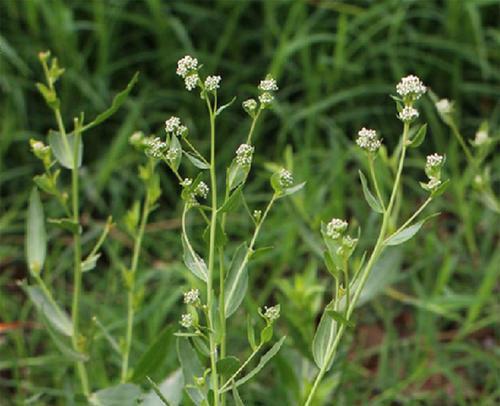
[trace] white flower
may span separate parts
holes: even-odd
[[[182,314],[181,317],[180,323],[182,327],[186,328],[190,328],[193,324],[193,318],[191,314]]]
[[[236,151],[236,163],[241,166],[247,166],[251,165],[252,161],[252,156],[254,151],[254,147],[248,144],[241,144]]]
[[[190,74],[190,75],[185,77],[185,85],[187,90],[189,91],[193,90],[197,86],[199,79],[199,77],[197,73],[193,73],[195,74]]]
[[[274,99],[274,97],[271,93],[267,92],[265,92],[260,95],[259,96],[259,100],[262,105],[267,105],[271,103]]]
[[[414,108],[410,106],[406,106],[400,111],[398,116],[401,121],[406,122],[410,122],[419,117],[419,111]]]
[[[357,145],[362,148],[370,152],[376,152],[380,148],[381,144],[381,140],[379,139],[375,130],[363,127],[358,133],[358,137],[356,140]]]
[[[201,181],[196,187],[194,191],[194,194],[199,196],[203,198],[207,198],[209,192],[209,188],[205,182]]]
[[[146,148],[145,153],[151,157],[154,158],[159,159],[163,158],[165,150],[167,146],[165,142],[164,142],[158,137],[153,137],[155,138],[151,138],[146,141]]]
[[[168,161],[172,161],[176,160],[179,156],[179,149],[175,147],[170,147],[166,153],[165,157]]]
[[[416,100],[420,98],[427,90],[423,83],[417,76],[413,75],[408,75],[410,76],[403,77],[396,87],[397,92],[401,97],[406,98],[411,98],[412,100]]]
[[[435,106],[439,113],[443,115],[450,114],[453,110],[453,103],[451,102],[447,99],[442,99],[435,103]]]
[[[489,136],[488,132],[484,130],[481,130],[476,132],[474,142],[473,140],[474,145],[479,146],[484,144],[488,142],[489,140]]]
[[[186,56],[180,59],[177,64],[177,67],[176,74],[184,78],[192,71],[197,69],[198,64],[198,60],[188,55],[186,55]]]
[[[189,187],[192,183],[194,181],[190,178],[186,178],[180,182],[180,185],[183,187]]]
[[[427,184],[426,185],[429,190],[433,190],[435,189],[442,183],[440,179],[436,177],[430,177],[430,178]]]
[[[436,153],[429,155],[426,158],[426,166],[430,168],[437,167],[441,166],[443,162],[444,158],[443,156]]]
[[[292,175],[291,172],[283,168],[282,168],[279,173],[279,182],[280,186],[286,188],[292,186],[294,180]]]
[[[257,101],[256,103],[255,99],[248,99],[242,103],[244,110],[250,113],[251,113],[255,111],[257,107]]]
[[[348,225],[347,221],[341,219],[335,218],[334,218],[327,224],[327,228],[326,233],[328,237],[335,239],[339,238],[346,229],[347,229]]]
[[[278,87],[275,79],[268,75],[265,79],[260,82],[259,87],[258,85],[259,90],[266,91],[277,91]]]
[[[172,116],[167,120],[165,122],[165,131],[168,133],[175,133],[181,124],[180,118],[173,116]]]
[[[221,78],[220,76],[208,76],[205,81],[205,87],[207,91],[214,91],[220,87],[219,84],[220,84]]]
[[[196,303],[199,299],[199,290],[197,289],[192,289],[184,293],[184,303],[187,304],[192,304]]]
[[[264,317],[271,322],[273,322],[280,318],[280,305],[276,305],[269,307],[265,306],[264,309],[265,307]]]
[[[254,210],[253,213],[253,217],[256,219],[260,219],[262,215],[262,211],[260,210]]]

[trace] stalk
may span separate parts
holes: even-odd
[[[127,301],[127,323],[125,341],[125,346],[122,359],[121,378],[122,383],[126,382],[128,373],[128,365],[133,333],[134,313],[135,313],[134,300],[135,282],[138,263],[140,253],[144,234],[150,209],[150,190],[148,186],[146,186],[147,189],[142,211],[141,220],[137,236],[135,240],[132,260],[130,272],[130,286],[128,286]]]
[[[370,258],[362,274],[359,285],[352,297],[350,305],[347,309],[346,315],[346,319],[349,320],[355,307],[361,293],[373,267],[383,250],[386,231],[389,223],[399,187],[407,149],[406,142],[409,130],[409,123],[404,123],[401,152],[397,171],[390,199],[386,210],[384,210],[382,223],[378,237]],[[310,406],[314,396],[322,379],[327,371],[327,367],[331,362],[335,354],[341,339],[345,331],[345,324],[342,324],[328,353],[324,365],[318,373],[305,403],[305,406]]]
[[[210,330],[209,336],[210,350],[211,372],[212,389],[214,393],[214,405],[219,406],[219,380],[216,367],[217,357],[217,347],[214,335],[214,322],[212,319],[212,309],[214,304],[213,289],[213,285],[215,258],[215,244],[217,216],[217,190],[215,158],[215,114],[216,106],[215,104],[213,110],[207,95],[206,97],[207,105],[209,113],[210,119],[211,149],[210,154],[210,169],[211,191],[211,204],[212,208],[211,213],[210,230],[209,257],[207,287],[208,322]]]

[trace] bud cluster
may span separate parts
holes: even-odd
[[[445,157],[436,153],[428,155],[426,159],[425,172],[429,179],[427,183],[421,183],[422,188],[428,191],[432,192],[436,190],[442,183],[441,178],[441,170],[443,165],[445,161]]]
[[[252,156],[254,151],[254,147],[248,144],[241,144],[236,151],[236,163],[241,166],[250,166],[252,162]]]
[[[421,80],[416,75],[408,75],[410,76],[403,77],[397,85],[396,90],[398,94],[402,99],[404,105],[399,108],[398,118],[405,123],[410,123],[420,116],[418,110],[413,107],[414,102],[418,100],[422,95],[426,93],[427,89]]]
[[[273,92],[277,91],[278,87],[275,79],[269,74],[268,74],[265,79],[260,82],[258,89],[260,91],[259,98],[262,108],[264,108],[270,105],[274,99]]]
[[[186,89],[190,91],[194,89],[198,85],[199,81],[198,70],[198,60],[188,55],[180,59],[177,64],[176,74],[183,78],[185,82]]]
[[[369,152],[375,152],[379,149],[381,145],[381,141],[378,136],[376,131],[372,129],[368,129],[364,127],[358,132],[358,137],[356,140],[357,145],[361,148]]]
[[[293,185],[294,181],[293,176],[291,172],[283,168],[279,171],[279,183],[281,187],[286,188],[287,188]]]

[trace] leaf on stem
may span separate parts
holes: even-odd
[[[46,255],[47,238],[46,234],[43,207],[41,203],[38,189],[33,187],[29,200],[26,228],[26,255],[28,266],[31,272],[38,274],[42,270]]]
[[[219,107],[215,113],[216,118],[219,114],[220,114],[227,108],[231,106],[236,100],[236,96],[235,96],[227,103]]]
[[[58,162],[65,168],[69,169],[73,169],[75,165],[74,164],[73,154],[74,150],[74,144],[76,141],[76,137],[72,134],[66,134],[67,146],[63,137],[60,132],[50,130],[48,137],[49,144]],[[76,166],[77,168],[81,167],[82,163],[83,149],[83,144],[81,139],[79,139],[78,142],[79,143],[78,147],[77,162]]]
[[[362,171],[358,171],[362,186],[362,188],[365,199],[370,207],[372,208],[372,210],[378,213],[382,214],[384,211],[380,203],[377,198],[373,195],[369,188],[366,177],[365,176]]]
[[[242,201],[242,186],[239,186],[234,192],[230,194],[229,198],[225,200],[223,204],[218,210],[219,212],[224,213],[225,213],[236,210],[241,203]]]
[[[423,124],[418,130],[416,134],[412,139],[407,142],[407,145],[412,148],[416,148],[422,144],[425,138],[427,130],[427,124]]]
[[[208,275],[208,270],[205,262],[194,250],[185,233],[182,233],[183,257],[184,262],[188,269],[196,276],[205,282],[207,281]]]
[[[100,390],[90,395],[89,399],[89,403],[94,406],[135,406],[142,395],[141,389],[136,385],[128,383],[126,384],[121,384]]]
[[[421,228],[426,221],[433,217],[437,216],[440,213],[436,213],[430,216],[429,216],[422,220],[395,233],[390,236],[385,240],[384,244],[389,246],[393,246],[401,244],[411,239]]]
[[[102,253],[96,253],[96,254],[88,256],[81,264],[81,268],[82,272],[87,272],[94,269],[96,267],[98,259],[100,258],[101,254]]]
[[[206,170],[210,168],[210,165],[204,162],[195,156],[191,153],[186,151],[183,151],[184,154],[188,159],[195,167],[199,169]]]
[[[217,370],[219,374],[222,374],[226,376],[232,376],[238,369],[241,365],[241,361],[236,357],[232,356],[228,356],[226,357],[218,360],[217,363]]]
[[[333,359],[331,360],[329,365],[326,367],[327,358],[337,332],[337,321],[335,320],[327,314],[326,308],[322,316],[314,337],[312,347],[313,357],[316,364],[320,369],[324,367],[328,370],[330,369]]]
[[[279,196],[279,197],[283,197],[291,195],[299,191],[305,187],[306,182],[302,182],[302,183],[296,185],[288,188],[284,188]]]
[[[226,284],[224,301],[226,318],[230,317],[235,312],[242,302],[246,292],[248,284],[248,274],[247,270],[248,258],[248,247],[245,241],[237,249],[235,253],[228,272],[225,283]]]
[[[185,383],[186,391],[191,399],[196,405],[200,405],[205,400],[207,396],[206,390],[194,385],[195,383],[194,378],[203,376],[203,368],[196,353],[190,344],[188,339],[184,338],[177,338],[177,353],[182,369]]]

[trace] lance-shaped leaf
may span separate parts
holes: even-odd
[[[225,109],[229,107],[235,102],[236,98],[236,96],[235,96],[227,103],[223,105],[218,108],[215,114],[215,116],[217,116],[222,113]]]
[[[141,388],[133,384],[128,383],[126,384],[121,384],[100,390],[90,395],[89,399],[89,403],[94,406],[135,406],[140,398],[142,394]]]
[[[54,154],[58,162],[64,167],[68,169],[74,169],[74,154],[75,142],[78,142],[78,148],[76,168],[82,167],[83,145],[80,135],[75,137],[73,134],[66,134],[65,138],[61,133],[50,130],[52,131],[49,131],[48,140]]]
[[[47,240],[45,227],[44,214],[38,191],[36,188],[33,188],[30,195],[27,219],[26,228],[26,256],[29,269],[33,273],[39,273],[43,267],[46,255]]]
[[[279,196],[280,198],[283,197],[291,195],[299,191],[305,187],[306,182],[302,182],[302,183],[296,185],[288,188],[284,188]]]
[[[434,213],[436,214],[431,215],[422,220],[393,234],[385,240],[385,245],[392,246],[398,245],[403,243],[407,241],[413,237],[421,228],[426,221],[432,217],[439,215],[439,213]]]
[[[190,344],[188,338],[177,338],[177,353],[181,365],[186,386],[186,391],[193,402],[197,405],[201,405],[206,398],[206,394],[205,390],[195,386],[195,378],[203,376],[203,368],[195,351]]]
[[[314,359],[317,366],[320,368],[326,367],[326,371],[330,369],[333,360],[333,358],[327,366],[328,356],[336,336],[338,322],[328,315],[327,310],[331,304],[330,302],[322,316],[314,337],[312,350]]]
[[[183,257],[184,262],[188,269],[196,276],[202,280],[206,282],[208,277],[208,270],[205,262],[194,250],[185,233],[182,233]]]
[[[422,144],[425,138],[427,130],[427,124],[423,124],[419,129],[413,138],[409,141],[408,142],[408,146],[412,148],[416,148]]]
[[[365,199],[369,205],[372,209],[373,210],[378,213],[383,213],[383,208],[382,208],[380,203],[377,198],[375,198],[369,188],[366,177],[365,176],[362,171],[359,171],[359,176],[362,184],[362,188]]]
[[[225,283],[226,286],[224,294],[225,314],[227,319],[235,312],[242,302],[248,286],[248,273],[247,269],[248,261],[248,247],[245,241],[237,249],[234,255]]]
[[[210,168],[210,165],[204,162],[200,159],[191,153],[186,151],[183,151],[184,154],[193,165],[198,168],[204,170],[206,170]]]

